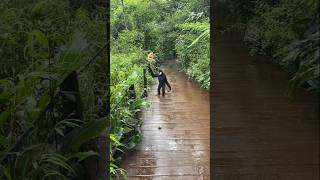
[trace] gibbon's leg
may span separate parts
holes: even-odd
[[[158,95],[160,95],[161,83],[159,83],[157,90]]]
[[[162,96],[165,96],[165,83],[163,83],[161,87],[162,89]]]

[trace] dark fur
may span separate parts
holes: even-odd
[[[160,94],[160,89],[162,92],[162,96],[165,96],[165,85],[167,85],[171,91],[171,87],[164,72],[161,70],[158,71],[160,72],[154,73],[150,66],[148,66],[149,72],[151,73],[152,77],[158,77],[159,84],[157,90],[159,96]]]

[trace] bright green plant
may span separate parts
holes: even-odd
[[[209,89],[210,85],[210,51],[209,46],[210,48],[209,24],[206,22],[197,22],[193,23],[189,23],[179,24],[178,27],[181,31],[180,35],[177,39],[176,46],[178,57],[178,61],[181,65],[183,69],[189,77],[195,80],[200,83],[201,87],[205,89]]]
[[[143,70],[146,66],[146,52],[141,49],[143,41],[141,40],[142,35],[136,31],[123,30],[118,34],[118,38],[110,43],[112,48],[110,68],[111,72],[110,77],[111,82],[110,87],[111,93],[110,97],[111,113],[110,119],[111,129],[110,133],[111,145],[110,149],[111,159],[110,171],[111,173],[111,178],[119,178],[119,176],[125,176],[125,171],[118,166],[121,159],[118,155],[133,148],[140,140],[142,136],[139,129],[140,123],[136,116],[136,115],[145,104],[143,97],[142,99],[143,87]],[[134,87],[134,91],[130,89],[130,87]]]

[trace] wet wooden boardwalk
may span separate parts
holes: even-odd
[[[211,110],[212,122],[211,126],[212,154],[211,166],[214,180],[319,180],[319,97],[303,92],[297,94],[295,98],[291,99],[287,96],[288,88],[288,76],[278,67],[271,64],[269,59],[262,57],[251,57],[243,44],[226,34],[214,38],[214,55],[217,60],[213,62],[213,87],[211,93]]]
[[[163,68],[173,89],[171,93],[167,93],[166,97],[157,96],[156,92],[157,82],[150,88],[148,100],[152,104],[147,110],[143,111],[142,119],[143,121],[142,130],[144,136],[141,143],[131,152],[127,153],[124,161],[122,167],[128,171],[129,179],[148,179],[173,180],[178,179],[180,180],[209,179],[210,139],[209,134],[210,127],[209,98],[208,93],[201,90],[194,82],[187,80],[187,77],[177,69],[176,64],[172,62]]]

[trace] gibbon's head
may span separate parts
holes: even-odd
[[[163,73],[163,71],[161,70],[159,70],[159,75],[162,75]]]

